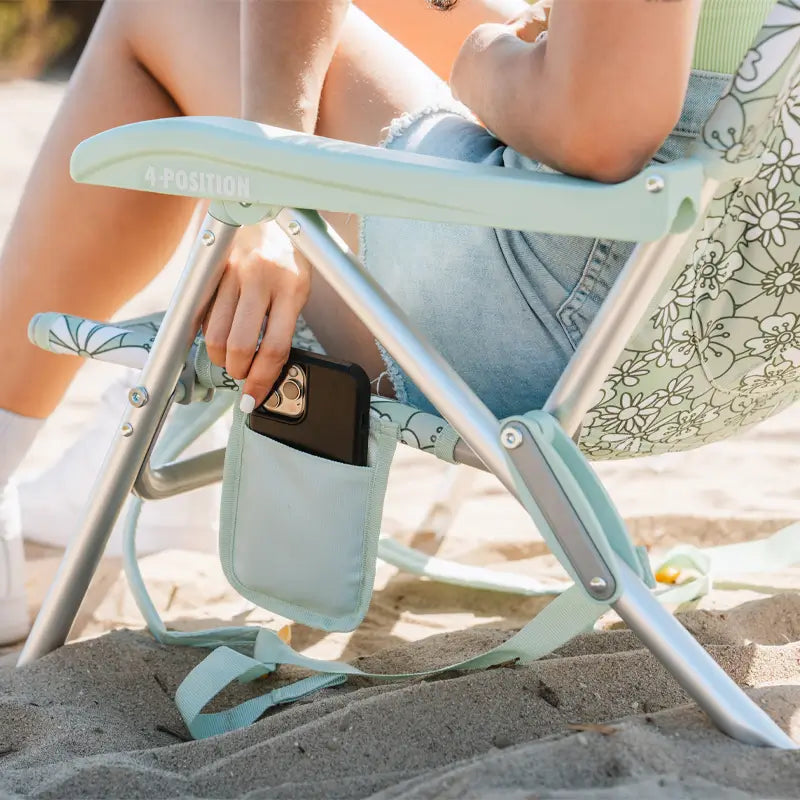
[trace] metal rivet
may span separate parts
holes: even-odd
[[[120,428],[120,432],[123,437],[129,437],[134,433],[134,429],[130,422],[126,422],[121,424]]]
[[[207,229],[202,232],[201,239],[202,243],[206,246],[210,246],[214,244],[215,240],[215,234],[210,230]]]
[[[240,202],[240,206],[244,208],[249,208],[253,205],[249,202]]]
[[[652,175],[647,178],[645,186],[647,191],[651,193],[660,193],[665,187],[665,182],[663,178],[657,175]]]
[[[149,395],[145,387],[142,386],[138,386],[131,389],[128,394],[128,398],[131,405],[138,408],[142,407],[149,401]]]
[[[508,425],[501,431],[501,442],[506,449],[514,449],[520,446],[523,441],[523,435],[518,426],[512,425]]]
[[[287,226],[288,233],[291,235],[296,235],[300,233],[301,227],[299,223],[295,221],[291,221]]]
[[[593,589],[598,590],[603,590],[608,587],[608,583],[604,578],[600,577],[592,577],[589,582],[589,586]]]

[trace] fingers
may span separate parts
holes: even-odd
[[[275,297],[270,308],[265,334],[250,367],[243,389],[241,408],[245,411],[250,410],[264,402],[270,390],[278,378],[289,355],[292,337],[300,310],[293,295],[289,293],[282,293]]]
[[[264,318],[270,305],[271,294],[268,278],[269,272],[262,267],[258,269],[244,270],[241,276],[241,287],[238,301],[228,335],[225,362],[226,371],[235,379],[242,380],[246,378],[255,353]]]
[[[259,236],[250,240],[241,239],[240,245],[232,250],[227,267],[203,325],[209,357],[213,363],[224,367],[232,378],[245,381],[241,405],[242,410],[249,413],[257,403],[262,403],[277,379],[289,353],[296,320],[310,292],[310,268],[304,262],[296,260],[292,245],[279,229],[271,231],[267,225],[258,228]],[[268,311],[269,317],[262,343],[256,355],[258,342]]]
[[[227,342],[239,298],[239,285],[238,278],[230,271],[226,270],[207,314],[203,326],[203,331],[207,349],[211,362],[219,366],[225,366],[226,362]]]

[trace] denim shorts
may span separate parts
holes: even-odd
[[[367,216],[362,225],[362,255],[366,266],[422,332],[431,341],[498,418],[541,408],[635,246],[629,242]],[[550,169],[512,150],[475,121],[467,110],[449,97],[441,105],[401,117],[390,125],[384,147],[484,164],[541,171]],[[683,156],[726,88],[731,76],[693,71],[680,121],[653,159],[660,164]],[[435,410],[424,395],[384,351],[387,370],[398,400],[424,410]]]

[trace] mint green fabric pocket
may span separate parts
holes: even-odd
[[[329,631],[350,631],[357,627],[367,612],[372,593],[383,504],[390,465],[397,439],[397,426],[372,416],[369,443],[368,467],[338,463],[299,451],[254,432],[246,425],[246,416],[236,409],[226,455],[223,481],[220,528],[220,557],[227,580],[244,597],[266,609],[306,625]]]

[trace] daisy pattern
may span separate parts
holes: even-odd
[[[644,359],[648,362],[652,362],[653,366],[660,369],[664,368],[670,362],[670,350],[673,345],[672,338],[672,329],[668,327],[663,330],[661,338],[653,341],[650,346],[650,350],[644,354]]]
[[[787,262],[765,274],[760,284],[766,296],[770,295],[782,298],[795,292],[800,292],[800,262]]]
[[[697,146],[706,148],[706,156],[729,162],[756,161],[743,172],[743,179],[724,182],[713,199],[692,254],[651,304],[647,323],[635,331],[608,379],[617,391],[596,404],[581,437],[581,447],[596,458],[607,459],[689,449],[728,436],[732,431],[759,422],[800,398],[800,144],[800,74],[797,70],[796,49],[800,41],[800,0],[782,0],[736,78],[704,127]]]
[[[748,225],[745,235],[746,241],[751,242],[759,239],[765,248],[774,243],[781,246],[785,244],[785,230],[795,230],[800,229],[800,212],[790,210],[796,205],[791,199],[788,192],[776,197],[774,191],[770,191],[766,194],[757,192],[755,199],[745,196],[744,200],[748,210],[742,210],[738,219]]]
[[[641,377],[646,376],[649,372],[649,368],[647,362],[643,359],[629,359],[613,369],[609,374],[608,381],[613,384],[620,383],[628,388],[636,385]]]
[[[692,377],[689,373],[684,373],[678,377],[674,378],[668,382],[667,387],[664,393],[664,400],[670,405],[679,405],[687,400],[692,390]]]
[[[795,153],[793,143],[790,139],[784,138],[776,151],[767,151],[762,160],[763,166],[758,176],[769,179],[767,185],[770,190],[774,190],[782,180],[787,183],[793,180],[797,168],[800,164],[800,153]]]
[[[619,395],[619,406],[609,405],[602,408],[598,415],[598,419],[605,429],[616,433],[629,434],[636,434],[645,431],[658,413],[658,396],[654,394],[646,396],[642,393],[634,395],[626,392]]]
[[[624,433],[610,434],[603,435],[601,444],[606,446],[609,452],[637,454],[641,452],[647,441],[641,435],[632,435]],[[598,448],[599,453],[606,453],[603,449]]]
[[[702,426],[712,421],[718,417],[718,410],[704,403],[692,408],[679,412],[672,416],[655,430],[651,432],[650,437],[655,441],[666,443],[675,443],[685,439],[696,437],[699,433]]]

